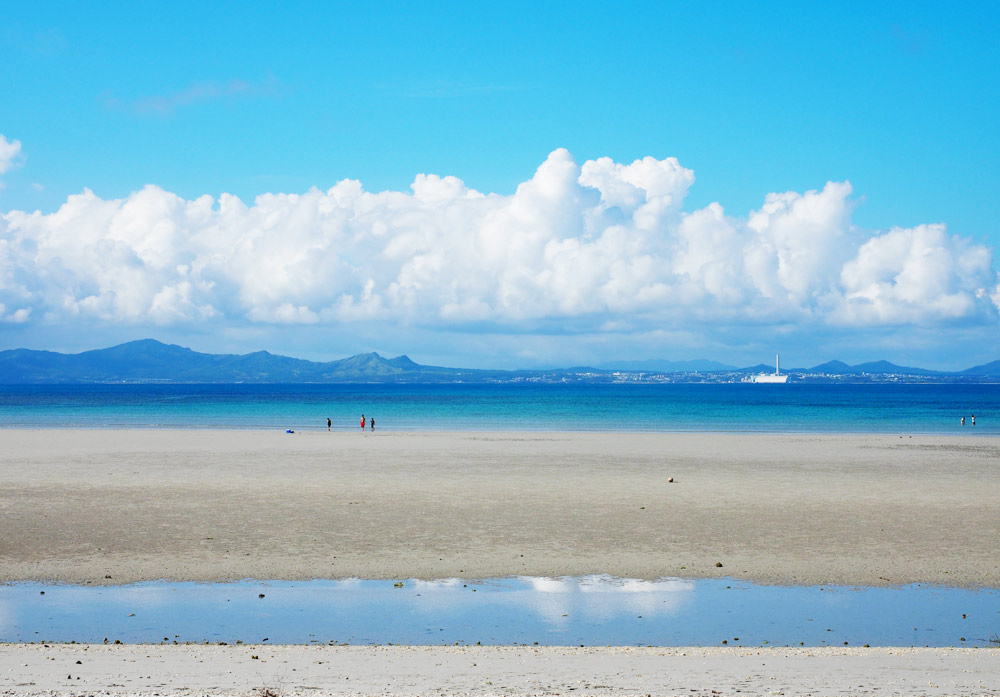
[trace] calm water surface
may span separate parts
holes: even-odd
[[[200,642],[303,644],[316,643],[440,645],[465,644],[715,646],[719,645],[894,646],[993,646],[1000,623],[1000,591],[945,588],[920,585],[889,588],[759,586],[727,579],[643,581],[596,576],[579,578],[507,578],[477,582],[457,580],[259,582],[210,584],[162,582],[113,587],[20,584],[0,587],[0,642],[54,641],[147,643]]]
[[[323,429],[329,416],[337,429],[355,428],[360,414],[375,415],[378,428],[392,430],[627,430],[660,431],[929,433],[1000,434],[1000,385],[792,384],[781,385],[729,384],[643,385],[156,385],[0,386],[0,426],[11,428],[151,428]],[[960,426],[961,416],[977,416],[977,426]]]

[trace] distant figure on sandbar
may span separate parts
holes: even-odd
[[[328,433],[331,429],[332,423],[330,418],[328,416],[327,421]],[[964,423],[964,418],[963,421]]]
[[[961,425],[964,426],[965,426],[966,422],[966,420],[965,416],[962,416],[961,419]]]
[[[976,418],[974,414],[972,414],[971,417],[971,425],[974,426],[976,425]]]
[[[360,426],[362,430],[363,431],[364,431],[366,424],[366,420],[364,414],[362,414],[360,420]]]
[[[370,420],[370,430],[373,431],[374,431],[375,427],[375,420],[373,416]]]

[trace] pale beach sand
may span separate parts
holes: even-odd
[[[602,433],[409,433],[110,430],[1,430],[0,435],[0,581],[35,580],[118,584],[150,579],[193,580],[266,579],[551,576],[599,573],[638,578],[731,576],[773,583],[903,584],[913,582],[1000,587],[1000,439],[984,437]]]
[[[246,695],[331,695],[736,695],[1000,695],[1000,649],[741,649],[707,648],[659,649],[630,648],[418,647],[171,646],[0,645],[0,695]]]

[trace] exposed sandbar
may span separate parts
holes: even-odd
[[[603,573],[638,578],[735,576],[762,582],[886,585],[919,582],[966,586],[1000,587],[1000,439],[988,437],[606,433],[368,433],[123,430],[1,430],[0,435],[0,581],[35,580],[114,584],[163,578],[174,580],[497,577],[517,574],[551,576]]]

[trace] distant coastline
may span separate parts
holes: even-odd
[[[261,351],[243,355],[203,353],[145,338],[108,348],[71,354],[25,349],[0,350],[0,384],[199,384],[258,384],[487,383],[596,383],[742,383],[750,376],[771,371],[771,366],[763,364],[740,368],[709,361],[622,361],[620,365],[522,370],[471,369],[421,365],[404,355],[391,359],[372,352],[329,362],[308,361]],[[834,360],[808,368],[781,368],[790,383],[1000,383],[1000,360],[954,372],[895,365],[885,360],[852,365]]]

